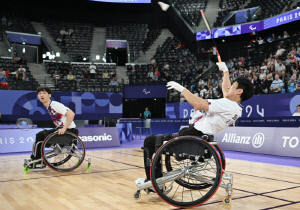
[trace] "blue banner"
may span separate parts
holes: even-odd
[[[123,108],[122,101],[122,93],[96,93],[84,92],[86,93],[78,92],[52,92],[52,100],[60,102],[74,111],[76,115],[74,120],[97,120],[102,119],[105,117],[114,118],[118,118],[122,117],[122,112]],[[38,99],[37,95],[35,91],[24,91],[4,90],[0,90],[0,102],[1,100],[0,108],[4,121],[11,121],[16,120],[19,118],[29,118],[33,120],[44,121],[50,121],[52,120],[45,107]]]
[[[239,118],[237,122],[238,127],[239,126],[246,127],[300,127],[300,117],[295,116],[293,117],[277,117],[251,118]]]
[[[41,45],[41,37],[39,35],[27,34],[20,33],[14,32],[9,32],[7,31],[6,33],[10,42],[14,43],[21,43],[25,42],[25,44]]]
[[[293,93],[276,94],[262,95],[257,95],[252,97],[251,99],[244,102],[242,104],[244,107],[242,114],[242,118],[280,117],[284,117],[291,116],[297,112],[297,105],[300,105],[300,92]],[[166,104],[166,118],[176,119],[189,118],[190,113],[194,111],[193,107],[187,102],[180,103],[170,103]]]
[[[166,85],[126,85],[128,86],[124,86],[124,98],[128,99],[145,98],[166,98],[167,89]]]

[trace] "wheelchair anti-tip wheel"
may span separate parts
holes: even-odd
[[[184,136],[182,137],[174,138],[159,148],[154,157],[151,164],[151,178],[152,186],[160,197],[166,202],[176,207],[183,208],[199,206],[209,200],[214,194],[220,186],[222,179],[222,164],[219,156],[214,147],[207,142],[197,137]],[[170,170],[162,174],[158,173],[157,172],[158,167],[167,168],[166,163],[171,163],[172,170]]]
[[[56,133],[51,134],[43,141],[41,149],[42,158],[46,165],[52,169],[58,171],[64,172],[71,171],[75,169],[81,165],[85,157],[85,148],[84,144],[80,138],[76,135],[70,132],[66,131],[64,135],[59,135]]]

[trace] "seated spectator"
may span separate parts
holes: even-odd
[[[167,82],[171,81],[172,79],[168,72],[167,71],[164,77],[165,78]]]
[[[268,68],[265,62],[262,62],[262,66],[260,68],[262,71],[263,69],[265,73],[267,69]]]
[[[0,75],[3,73],[5,73],[5,71],[3,71],[3,68],[0,68]]]
[[[277,75],[281,76],[281,77],[283,81],[286,73],[286,68],[283,64],[281,60],[279,61],[279,65],[276,69],[275,67],[275,74],[279,74]]]
[[[57,45],[58,43],[62,43],[62,37],[61,39],[60,35],[58,35],[56,41]]]
[[[252,82],[254,87],[255,95],[258,95],[263,93],[263,90],[261,85],[261,81],[256,75],[254,76],[253,77],[253,82]]]
[[[240,57],[237,63],[238,63],[239,66],[244,66],[244,62],[241,57]]]
[[[105,70],[104,74],[103,72],[103,78],[109,78],[109,75],[108,70]]]
[[[83,74],[83,78],[87,83],[89,81],[90,75],[87,69],[86,69]]]
[[[27,73],[23,72],[22,77],[22,81],[26,81],[26,74]]]
[[[147,78],[153,78],[153,71],[151,70],[150,69],[147,75]]]
[[[9,20],[7,24],[8,28],[9,27],[13,26],[13,24],[12,20]]]
[[[7,25],[7,20],[6,16],[3,16],[2,19],[2,25],[5,26]]]
[[[46,66],[47,72],[48,74],[50,70],[55,70],[56,69],[53,62],[52,61]]]
[[[13,63],[18,63],[19,61],[19,59],[15,53],[11,61]]]
[[[53,75],[53,80],[56,82],[54,83],[58,82],[56,81],[60,79],[60,75],[59,75],[57,70],[56,69]]]
[[[134,67],[136,71],[140,70],[140,67],[137,63]]]
[[[189,85],[192,79],[193,75],[188,68],[185,73],[184,81],[185,79],[185,81],[184,85]]]
[[[73,32],[74,32],[72,28],[69,28],[67,31],[67,35],[72,36]]]
[[[300,74],[296,84],[296,91],[300,91]]]
[[[58,59],[54,65],[55,69],[58,70],[60,69],[60,65],[58,61]]]
[[[23,73],[26,72],[26,69],[22,67],[24,66],[20,65],[20,67],[16,73],[20,74],[18,75],[22,77]]]
[[[274,33],[271,35],[270,42],[273,42],[277,40],[277,39]]]
[[[65,77],[68,73],[69,74],[68,66],[66,65],[64,61],[63,60],[61,65],[60,66],[60,70],[62,71],[60,71]]]
[[[260,72],[259,79],[262,80],[263,80],[264,77],[266,77],[266,74],[262,68],[261,70],[261,74]]]
[[[60,35],[62,35],[64,38],[67,33],[64,27],[62,30],[61,28]]]
[[[67,67],[69,71],[73,71],[74,73],[74,67],[71,62],[70,60],[69,63],[67,66]]]
[[[213,87],[214,86],[209,86],[209,89],[206,93],[206,97],[204,98],[209,99],[213,99],[214,98]]]
[[[255,40],[257,41],[259,45],[263,44],[264,39],[263,41],[262,37],[260,37]]]
[[[113,69],[110,73],[110,77],[112,78],[117,76],[115,69]]]
[[[152,78],[154,81],[158,81],[160,74],[159,70],[158,72],[158,66],[155,70],[155,72],[153,74]]]
[[[234,63],[232,59],[230,59],[231,60],[227,63],[227,67],[230,71],[234,66]]]
[[[200,97],[203,98],[205,98],[207,90],[206,89],[204,85],[201,85],[200,93]]]
[[[283,81],[279,79],[279,75],[277,73],[275,76],[275,79],[272,83],[270,89],[273,93],[276,93],[281,92],[281,91],[284,86],[284,85]]]
[[[206,85],[206,83],[201,77],[199,80],[198,86],[199,85],[200,88],[202,85]]]
[[[109,86],[118,86],[118,84],[116,80],[116,77],[113,77],[111,83],[110,81]]]
[[[184,50],[183,50],[182,54],[185,58],[188,54],[188,51],[186,49]]]
[[[208,81],[207,84],[208,87],[213,86],[213,85],[215,81],[215,78],[214,80],[213,75],[209,75]]]
[[[26,60],[24,55],[22,55],[18,62],[20,64],[25,64],[26,65],[27,64],[27,60]]]
[[[89,68],[90,76],[91,79],[95,79],[96,71],[96,66],[93,61]]]
[[[283,38],[284,39],[285,39],[289,37],[290,37],[288,33],[286,32],[288,31],[284,31]]]
[[[150,62],[152,65],[156,63],[156,61],[154,57],[152,57],[150,61]]]
[[[71,71],[69,71],[69,75],[67,76],[67,80],[73,80],[74,78],[74,76],[73,76]]]
[[[7,82],[7,78],[4,72],[3,71],[0,75],[0,83],[6,83]]]
[[[130,70],[134,70],[133,69],[132,65],[128,65],[127,68],[127,70],[132,71]]]
[[[197,96],[198,98],[199,96],[199,94],[196,88],[193,90],[193,94]]]
[[[292,89],[291,93],[292,92],[295,90],[297,82],[297,79],[296,74],[293,74],[290,79],[288,83],[288,86],[289,90]]]
[[[173,55],[171,59],[170,60],[171,63],[175,63],[177,60],[174,55]]]
[[[175,49],[178,49],[182,47],[181,43],[179,42],[176,47]]]
[[[278,44],[278,49],[274,56],[276,58],[277,58],[283,54],[285,50],[286,49],[281,48],[280,44],[279,46]]]
[[[164,70],[169,70],[169,65],[166,63],[168,62],[164,62]]]

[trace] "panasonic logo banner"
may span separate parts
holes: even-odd
[[[79,136],[83,142],[99,141],[110,141],[112,140],[112,136],[110,135],[106,135],[106,133],[105,133],[102,135],[86,136]]]
[[[86,148],[109,147],[121,146],[120,145],[120,140],[119,136],[120,134],[118,128],[114,127],[90,127],[88,128],[78,128],[79,132],[79,136],[84,143]]]

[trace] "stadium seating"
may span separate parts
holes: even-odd
[[[138,59],[140,52],[143,48],[143,43],[146,37],[147,31],[147,24],[120,24],[118,25],[108,25],[106,29],[106,39],[121,40],[125,40],[129,43],[129,47],[131,60],[132,62]]]
[[[200,9],[205,11],[205,10],[207,6],[208,0],[173,0],[173,3],[176,9],[180,12],[182,16],[185,20],[190,26],[199,26],[201,19]]]
[[[7,20],[7,24],[10,20],[12,24],[11,26],[5,25],[0,24],[0,31],[7,31],[20,32],[33,34],[37,34],[36,30],[35,30],[30,21],[27,17],[20,15],[18,15],[18,13],[7,13],[0,12],[0,16],[2,20],[4,13]]]
[[[93,38],[94,25],[93,24],[85,23],[74,23],[54,20],[52,19],[44,19],[43,23],[53,39],[61,49],[63,53],[67,53],[74,61],[78,54],[82,55],[87,54],[85,55],[89,56]],[[64,28],[66,30],[70,29],[74,30],[71,36],[67,35],[63,36],[64,35],[60,35],[60,31]],[[59,37],[62,41],[61,42],[57,42],[57,37],[58,39]]]
[[[72,80],[67,80],[64,76],[60,70],[58,70],[58,75],[59,73],[61,79],[58,80],[56,85],[56,89],[58,90],[67,92],[70,91],[77,92],[75,91],[86,92],[122,92],[123,88],[121,83],[117,86],[109,86],[110,80],[110,79],[104,78],[100,81],[96,78],[98,78],[100,74],[102,76],[106,69],[107,70],[109,74],[112,70],[116,70],[116,64],[112,63],[93,63],[95,64],[97,68],[96,72],[95,79],[90,79],[87,83],[84,79],[83,81],[83,76],[84,70],[88,70],[91,64],[92,63],[72,62],[71,63],[74,68],[73,71],[74,79]],[[50,70],[49,72],[51,79],[55,70]],[[46,67],[50,62],[51,61],[44,61],[44,66]]]
[[[39,85],[39,84],[31,74],[29,67],[25,64],[22,64],[23,68],[27,69],[26,70],[26,78],[28,78],[28,81],[16,80],[15,77],[15,71],[19,70],[20,64],[15,64],[11,63],[11,58],[0,58],[0,68],[1,68],[6,72],[7,78],[7,82],[9,86],[2,86],[1,89],[20,90],[36,90],[36,89]]]

